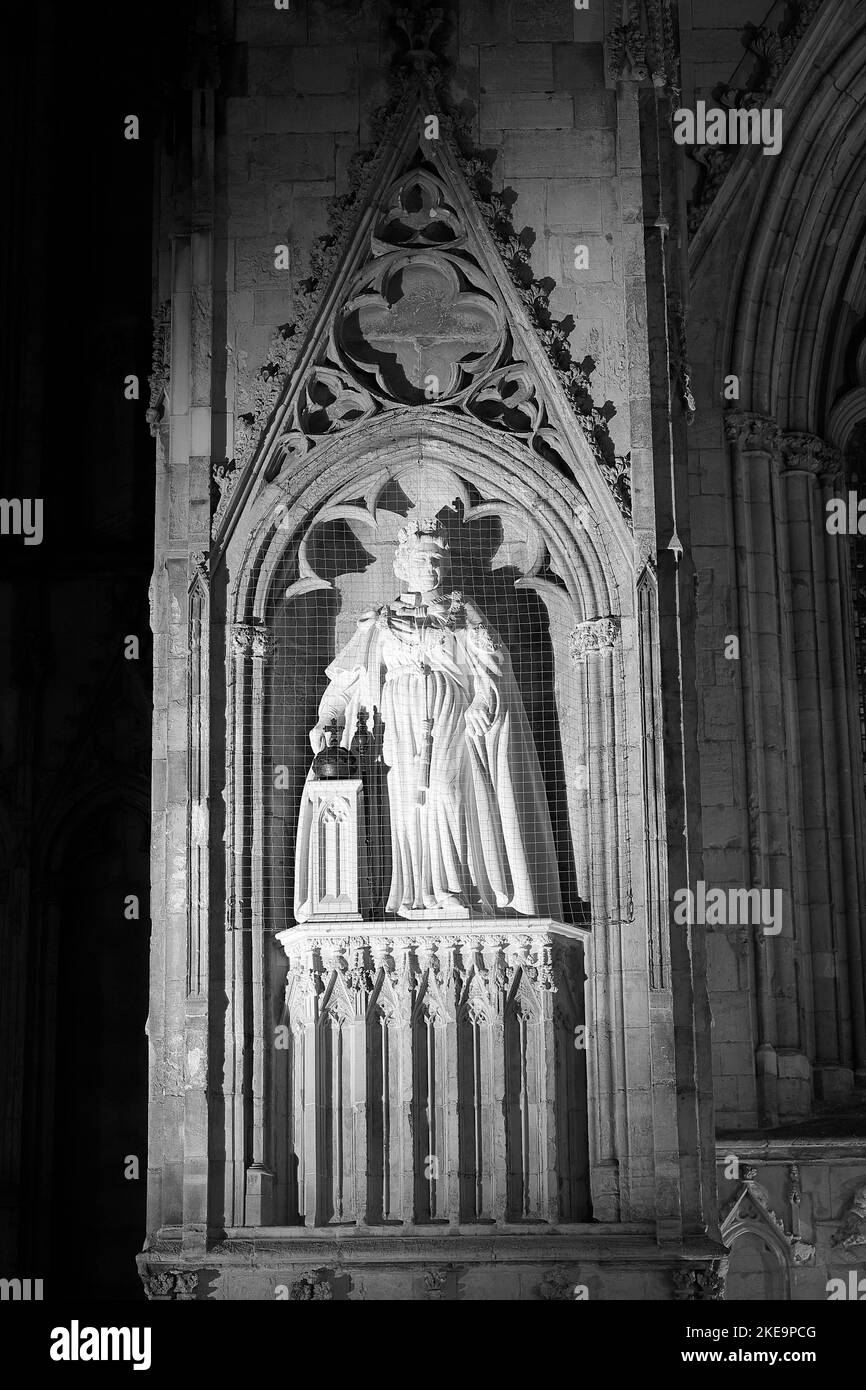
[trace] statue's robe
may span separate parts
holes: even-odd
[[[562,919],[560,884],[548,805],[535,746],[507,651],[474,604],[454,593],[423,608],[398,601],[362,615],[352,638],[325,671],[330,683],[318,707],[320,724],[328,724],[335,714],[344,724],[342,743],[348,749],[354,737],[360,709],[381,712],[390,816],[393,871],[386,911],[398,914],[437,907],[445,894],[460,895],[476,915],[514,914]],[[299,922],[308,915],[312,823],[309,797],[302,798],[296,849],[295,910]],[[490,725],[488,732],[467,729],[466,716],[473,703],[486,707]]]

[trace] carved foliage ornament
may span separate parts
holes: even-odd
[[[773,418],[750,412],[731,410],[724,412],[725,439],[746,452],[755,452],[777,455],[780,459],[784,473],[806,473],[821,478],[832,479],[842,475],[844,461],[839,451],[819,437],[809,433],[797,431],[783,432]]]
[[[744,451],[772,453],[776,449],[780,436],[779,426],[772,418],[750,412],[726,411],[724,417],[725,438],[728,442],[736,445]]]
[[[289,1290],[289,1300],[294,1301],[323,1301],[332,1300],[333,1296],[331,1283],[322,1272],[312,1272],[302,1276],[291,1284]]]
[[[426,1269],[423,1274],[423,1280],[426,1299],[433,1301],[440,1301],[445,1298],[448,1270],[442,1268]]]
[[[788,0],[784,13],[784,18],[778,29],[763,25],[747,25],[743,45],[756,61],[749,79],[742,88],[728,87],[719,98],[722,107],[747,110],[762,108],[768,101],[790,59],[820,10],[823,0]],[[703,145],[690,151],[691,156],[705,168],[698,194],[689,209],[688,227],[690,234],[696,232],[707,214],[739,151],[739,146],[715,146]]]
[[[606,617],[580,623],[571,635],[570,640],[571,656],[576,660],[583,658],[589,653],[612,647],[616,643],[620,630],[620,621],[618,617]]]
[[[158,306],[153,319],[152,369],[149,378],[149,404],[146,413],[146,419],[152,435],[156,435],[165,412],[171,365],[171,302],[167,300]]]
[[[781,435],[780,446],[785,472],[810,474],[818,478],[834,478],[843,474],[844,460],[840,452],[817,436],[802,432],[788,432]]]
[[[688,352],[685,311],[681,298],[668,298],[668,311],[671,328],[671,371],[678,385],[688,424],[693,421],[697,408],[692,389],[692,378]]]
[[[420,941],[410,933],[396,932],[382,938],[363,933],[337,939],[291,929],[278,935],[289,958],[286,1003],[292,1022],[311,1017],[310,1004],[318,1002],[318,1017],[339,1026],[365,1014],[403,1021],[418,1014],[446,1023],[459,1015],[473,1024],[490,1024],[501,1015],[506,1002],[522,1017],[537,1018],[541,1011],[541,996],[558,994],[557,980],[568,967],[568,950],[543,933],[508,936],[477,932],[438,936]]]
[[[645,81],[651,74],[654,87],[676,89],[679,81],[679,65],[670,0],[622,0],[618,22],[606,37],[608,71],[614,80]]]
[[[538,1287],[538,1296],[542,1299],[548,1301],[574,1301],[575,1280],[570,1280],[563,1270],[557,1269],[547,1275]]]
[[[143,1280],[144,1291],[147,1300],[191,1301],[195,1299],[199,1276],[196,1272],[171,1270],[166,1271],[160,1270],[155,1272],[151,1271]]]
[[[569,342],[574,323],[570,315],[556,321],[550,312],[549,301],[555,285],[550,279],[535,280],[530,260],[534,235],[529,228],[517,233],[511,218],[511,202],[493,190],[489,166],[482,158],[458,151],[458,159],[479,205],[483,217],[500,250],[505,266],[565,393],[577,421],[595,454],[599,465],[623,515],[631,517],[630,455],[616,456],[609,430],[609,421],[615,411],[612,403],[606,402],[600,407],[595,405],[590,388],[594,362],[589,356],[579,363],[572,360]]]
[[[217,532],[224,516],[239,476],[238,462],[234,460],[212,464],[212,491],[217,497],[212,526],[213,534]]]
[[[725,1285],[722,1270],[722,1261],[713,1261],[707,1265],[695,1268],[675,1269],[672,1273],[674,1299],[688,1301],[719,1301],[725,1299]]]
[[[232,639],[235,652],[240,657],[252,657],[265,660],[270,656],[273,648],[273,641],[271,632],[262,625],[250,624],[235,624],[232,631]]]

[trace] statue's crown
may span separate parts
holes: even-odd
[[[443,526],[437,517],[414,519],[398,530],[398,547],[402,549],[410,549],[418,545],[421,540],[433,540],[441,551],[446,551],[450,549]]]

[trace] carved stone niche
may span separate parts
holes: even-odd
[[[601,526],[575,535],[575,511],[587,498],[535,451],[486,425],[457,421],[434,405],[411,409],[327,443],[292,476],[262,491],[256,573],[237,612],[254,615],[274,634],[274,653],[266,665],[243,658],[232,693],[233,766],[263,769],[261,802],[252,801],[247,780],[228,808],[228,843],[242,844],[243,813],[249,816],[251,850],[234,876],[253,881],[249,916],[265,933],[274,927],[290,959],[285,999],[286,1047],[274,1056],[275,1085],[263,1099],[265,1142],[279,1180],[277,1222],[318,1228],[363,1225],[398,1229],[421,1223],[574,1223],[600,1211],[613,1220],[618,1199],[605,1183],[617,1166],[602,1141],[611,1097],[595,1079],[609,1074],[604,1007],[609,988],[603,952],[589,973],[585,958],[590,910],[603,930],[628,918],[630,858],[625,838],[618,855],[591,859],[591,849],[624,824],[626,803],[617,689],[625,682],[616,594]],[[310,738],[329,679],[324,674],[354,635],[361,615],[375,615],[397,597],[392,563],[398,534],[414,516],[437,518],[447,532],[452,570],[448,583],[474,602],[507,646],[542,766],[563,890],[563,919],[520,916],[408,922],[387,913],[389,826],[365,792],[365,841],[371,886],[361,922],[301,921],[294,915],[294,857],[298,812],[311,761]],[[601,1118],[590,1137],[587,1098],[591,1087]],[[581,660],[570,657],[570,636],[584,623]],[[589,1006],[603,1025],[581,1034]],[[259,679],[265,688],[258,718],[254,699]],[[375,733],[376,709],[369,708],[368,730]]]
[[[367,484],[361,497],[351,482],[287,540],[280,594],[270,623],[280,638],[268,672],[271,742],[264,749],[265,765],[288,768],[285,786],[273,792],[272,816],[281,833],[272,840],[275,857],[270,873],[276,920],[335,920],[359,913],[369,921],[383,916],[388,895],[391,847],[379,707],[364,708],[365,727],[345,729],[345,745],[360,762],[361,785],[354,791],[310,781],[307,735],[326,686],[325,667],[354,638],[359,618],[385,611],[400,587],[392,568],[399,530],[418,515],[437,518],[450,544],[447,592],[461,594],[477,607],[508,651],[538,753],[547,796],[568,921],[586,912],[579,885],[589,881],[586,843],[577,826],[578,809],[567,772],[572,760],[582,764],[583,715],[575,669],[568,659],[568,641],[577,615],[568,584],[532,511],[495,495],[484,496],[456,470],[425,456],[419,446],[419,458],[403,466],[381,469]],[[294,889],[294,876],[304,871],[292,858],[302,801],[312,799],[317,845],[329,851],[334,873],[341,877],[340,904],[323,888],[314,904],[308,895],[324,861],[312,853],[307,885],[298,879],[300,898]],[[357,864],[357,892],[346,886],[345,874],[353,875]]]
[[[798,1166],[793,1164],[788,1167],[787,1186],[790,1230],[775,1210],[768,1188],[760,1180],[758,1169],[750,1166],[744,1168],[739,1186],[721,1213],[721,1236],[730,1253],[721,1261],[721,1270],[734,1298],[745,1296],[740,1290],[739,1256],[742,1251],[750,1250],[759,1254],[765,1263],[765,1297],[791,1297],[791,1269],[813,1263],[816,1246],[803,1239],[800,1227],[801,1184]]]

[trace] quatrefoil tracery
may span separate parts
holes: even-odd
[[[533,450],[562,459],[567,452],[550,420],[535,371],[517,354],[500,292],[472,253],[462,219],[441,178],[427,167],[414,169],[396,181],[369,238],[369,259],[351,275],[320,351],[299,386],[285,422],[276,439],[266,478],[272,481],[325,436],[361,427],[374,416],[408,405],[422,409],[430,404],[469,416],[522,438]]]

